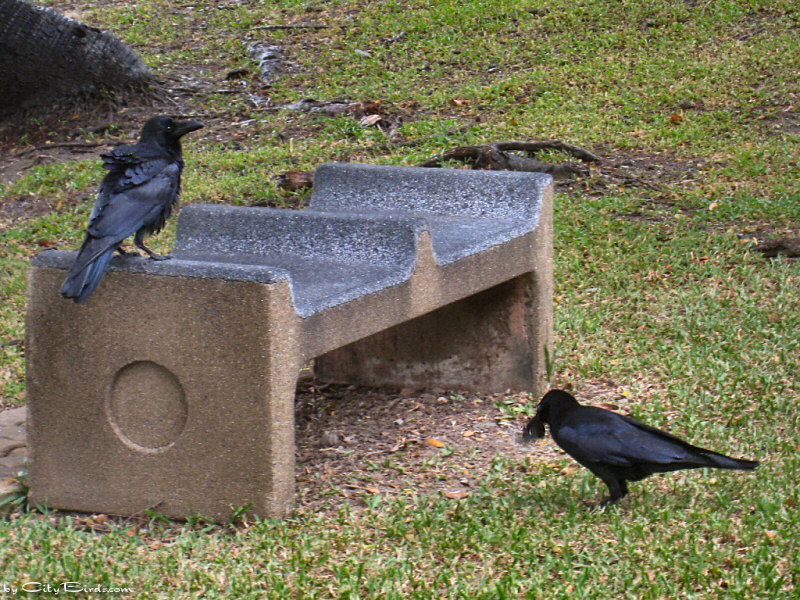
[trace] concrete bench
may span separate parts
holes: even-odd
[[[180,212],[172,260],[156,262],[143,257],[114,257],[100,286],[84,306],[63,300],[57,292],[76,253],[49,250],[34,258],[29,277],[26,341],[31,501],[68,510],[130,515],[149,509],[176,519],[198,514],[218,521],[228,518],[234,508],[251,505],[251,513],[275,518],[291,508],[294,490],[294,396],[299,369],[312,357],[316,376],[327,381],[419,388],[432,386],[489,392],[513,389],[541,392],[545,379],[545,352],[552,340],[552,178],[541,174],[329,164],[317,168],[311,207],[301,211],[214,205],[189,205]]]

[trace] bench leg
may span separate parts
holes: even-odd
[[[30,274],[26,348],[28,389],[31,502],[57,508],[122,515],[142,515],[150,511],[181,519],[196,515],[223,522],[238,508],[249,506],[249,512],[263,517],[281,517],[291,508],[294,488],[294,393],[301,358],[296,343],[297,320],[286,283],[271,285],[197,278],[167,277],[108,272],[100,287],[84,306],[63,300],[57,293],[65,272],[35,267]]]
[[[546,277],[539,283],[534,273],[529,273],[472,296],[461,300],[410,321],[328,353],[315,359],[315,375],[322,380],[375,386],[393,386],[418,389],[434,387],[489,392],[523,390],[538,394],[543,391],[547,380],[546,354],[552,350],[552,290]]]

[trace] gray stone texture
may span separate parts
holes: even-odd
[[[24,406],[0,411],[0,480],[16,477],[20,472],[26,470],[25,461],[27,457],[26,430],[26,418],[27,412]]]
[[[226,206],[188,206],[181,211],[172,260],[159,262],[140,257],[114,257],[101,284],[84,306],[66,302],[57,291],[76,253],[48,251],[35,258],[30,272],[26,340],[28,379],[31,499],[58,508],[128,515],[150,509],[178,519],[197,513],[216,520],[228,519],[233,507],[250,505],[252,514],[282,516],[291,506],[294,487],[294,391],[300,365],[314,357],[316,375],[322,379],[356,383],[496,391],[519,388],[539,394],[545,383],[544,352],[552,344],[552,178],[539,174],[328,164],[317,168],[312,206],[302,211]]]
[[[0,517],[7,516],[15,506],[9,502],[19,494],[24,493],[24,489],[17,479],[19,475],[25,473],[27,469],[26,417],[27,412],[25,407],[19,407],[0,411]]]

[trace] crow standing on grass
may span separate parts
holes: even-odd
[[[561,390],[551,390],[542,399],[533,418],[528,421],[523,433],[524,442],[542,438],[545,434],[544,424],[548,424],[554,441],[568,454],[599,477],[608,487],[611,496],[601,504],[615,504],[628,493],[627,481],[638,481],[655,473],[704,467],[741,470],[754,470],[760,462],[736,459],[692,445],[672,435],[629,418],[597,407],[581,406],[571,394]]]
[[[203,127],[203,123],[194,120],[176,121],[166,116],[152,118],[145,123],[138,142],[134,145],[121,146],[102,156],[104,168],[109,171],[100,184],[97,200],[89,219],[85,238],[78,255],[61,289],[61,295],[78,303],[84,302],[97,286],[114,251],[125,254],[120,245],[128,237],[135,234],[134,244],[155,260],[163,260],[170,257],[157,255],[143,244],[145,235],[160,231],[178,199],[183,162],[180,138],[185,134]]]

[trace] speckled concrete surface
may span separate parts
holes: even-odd
[[[418,259],[420,233],[429,231],[436,265],[450,264],[533,231],[539,222],[543,190],[553,181],[545,174],[394,167],[356,164],[324,164],[316,169],[312,206],[302,211],[215,205],[191,205],[181,210],[172,261],[156,262],[143,257],[113,257],[108,270],[171,276],[196,277],[268,283],[289,279],[296,313],[304,317],[408,280]],[[69,268],[76,253],[54,250],[43,252],[34,259],[33,266]]]

